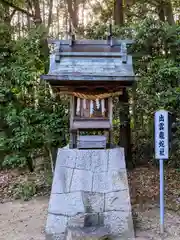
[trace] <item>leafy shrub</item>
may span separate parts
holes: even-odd
[[[49,85],[40,80],[40,75],[44,73],[44,63],[41,58],[40,45],[40,33],[37,31],[31,31],[27,37],[11,42],[4,51],[9,51],[12,53],[6,56],[6,61],[2,61],[0,64],[0,97],[2,101],[0,103],[0,118],[3,123],[5,133],[0,142],[0,151],[4,151],[6,157],[5,157],[2,165],[8,167],[23,167],[27,166],[33,172],[33,160],[32,155],[40,148],[45,155],[48,149],[54,147],[63,146],[66,142],[68,127],[68,115],[67,108],[68,100],[53,94]]]
[[[18,167],[23,168],[25,167],[27,163],[26,162],[26,158],[24,156],[14,155],[6,155],[2,164],[3,167],[14,168]]]
[[[31,199],[37,192],[36,186],[33,182],[29,181],[25,182],[24,182],[17,184],[18,185],[14,186],[13,193],[15,194],[13,194],[16,199],[24,199],[22,200],[27,201]]]

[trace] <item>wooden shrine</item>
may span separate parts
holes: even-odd
[[[106,148],[108,145],[112,147],[113,113],[113,107],[112,100],[113,96],[118,96],[122,94],[124,88],[131,87],[135,79],[132,63],[132,56],[127,54],[127,45],[132,44],[132,41],[128,40],[115,40],[111,36],[106,40],[74,40],[74,36],[69,40],[57,40],[50,41],[57,47],[50,57],[50,68],[48,74],[42,76],[43,79],[49,82],[55,91],[66,93],[71,96],[70,111],[70,148]],[[99,131],[103,132],[103,134],[90,135],[89,132],[97,132]]]

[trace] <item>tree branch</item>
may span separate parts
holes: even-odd
[[[17,6],[12,3],[8,2],[5,0],[0,0],[0,2],[4,5],[14,8],[15,10],[23,13],[29,16],[30,17],[34,18],[34,15],[30,13],[26,10]]]
[[[11,20],[16,12],[16,10],[14,8],[12,12],[10,15],[10,18]]]

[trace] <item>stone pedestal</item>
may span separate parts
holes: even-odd
[[[105,150],[82,150],[63,148],[64,149],[59,149],[57,158],[55,171],[49,205],[47,222],[46,227],[46,240],[71,240],[75,233],[77,237],[73,239],[81,240],[86,239],[92,239],[96,240],[101,239],[110,239],[114,240],[121,239],[123,240],[134,239],[134,234],[131,211],[131,207],[129,193],[127,176],[124,155],[124,150],[121,148],[117,148]],[[98,235],[101,231],[104,232],[102,236]],[[82,235],[86,232],[89,234]],[[95,231],[92,233],[92,228]],[[77,233],[79,230],[79,236]]]

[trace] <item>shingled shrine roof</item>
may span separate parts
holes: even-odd
[[[56,50],[51,54],[50,59],[50,66],[48,74],[42,76],[43,79],[49,81],[52,86],[62,86],[75,84],[78,85],[82,84],[82,82],[86,82],[88,84],[94,84],[98,82],[115,82],[122,86],[130,86],[134,82],[135,78],[132,61],[132,56],[127,55],[126,43],[131,45],[131,41],[111,40],[111,42],[104,40],[81,40],[77,41],[65,40],[60,41],[56,41]]]

